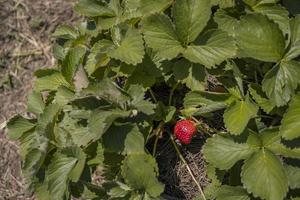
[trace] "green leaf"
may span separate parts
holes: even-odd
[[[56,89],[60,86],[64,86],[70,88],[71,86],[66,80],[63,75],[59,72],[54,72],[51,74],[40,77],[37,78],[34,85],[34,90],[38,92],[42,91],[51,90],[58,90]]]
[[[130,103],[131,106],[139,111],[148,115],[150,115],[154,114],[155,111],[154,110],[156,107],[157,106],[148,100],[144,100],[145,98],[145,93],[143,87],[142,87],[138,85],[131,85],[127,91],[128,94],[132,97],[132,101]]]
[[[300,40],[296,41],[298,42],[293,43],[288,52],[286,53],[285,58],[287,60],[291,60],[296,58],[299,57],[300,53]]]
[[[118,185],[114,187],[109,190],[108,195],[113,198],[120,198],[124,197],[130,192],[130,188],[124,184],[118,183]]]
[[[217,186],[215,187],[220,187],[222,185],[222,181],[224,177],[225,173],[225,171],[221,171],[219,170],[211,164],[209,163],[205,166],[207,176],[210,180],[212,185]]]
[[[295,18],[291,19],[290,23],[291,29],[291,43],[293,44],[300,40],[300,26],[299,28],[300,20],[300,15],[296,15]]]
[[[130,154],[134,154],[144,152],[145,144],[144,138],[143,134],[139,131],[137,127],[134,127],[131,131],[126,137],[125,141],[124,142],[124,153],[128,155]]]
[[[94,136],[94,140],[101,138],[101,137],[108,129],[115,120],[119,118],[124,118],[129,116],[130,115],[130,111],[124,111],[119,109],[116,109],[112,110],[95,110],[92,114],[89,120],[89,129]]]
[[[266,94],[278,107],[286,105],[289,101],[291,97],[295,92],[295,90],[300,82],[300,63],[296,61],[282,61],[280,65],[278,66],[273,67],[270,71],[267,72],[262,83],[262,88],[263,90]]]
[[[270,62],[276,62],[282,58],[285,48],[285,40],[280,29],[279,30],[278,25],[273,22],[265,16],[258,14],[248,14],[241,17],[241,20],[237,29],[236,30],[236,39],[240,52],[239,52],[241,57],[250,57],[261,61]]]
[[[53,145],[54,143],[57,148],[65,148],[75,145],[73,144],[77,142],[73,142],[73,137],[72,139],[71,135],[77,135],[78,131],[79,130],[77,130],[71,134],[69,131],[70,128],[68,127],[64,127],[58,126],[60,127],[55,126],[53,129]],[[60,126],[63,123],[59,123]],[[82,137],[81,140],[83,140]],[[86,140],[86,138],[83,139]]]
[[[155,159],[150,156],[151,155],[143,154],[131,154],[127,156],[123,162],[122,171],[121,173],[124,178],[126,183],[131,187],[138,190],[144,190],[150,195],[153,197],[158,197],[164,190],[164,186],[157,180],[158,172],[158,168]]]
[[[233,141],[233,139],[227,136],[217,135],[215,135],[211,138],[209,138],[203,148],[203,153],[206,160],[213,165],[218,168],[222,170],[229,169],[238,161],[241,160],[246,159],[253,154],[254,150],[247,144],[240,144]]]
[[[162,11],[169,6],[172,2],[171,0],[126,0],[125,3],[125,14],[124,18],[128,19],[131,18],[144,17],[151,14]]]
[[[162,120],[166,123],[170,122],[173,118],[176,112],[176,108],[173,106],[165,106],[162,102],[158,102],[158,106],[157,106],[155,118],[157,121],[161,121]]]
[[[284,168],[285,166],[285,171],[287,175],[290,188],[293,189],[295,189],[300,188],[300,169],[299,167],[295,167],[290,165],[285,165]]]
[[[252,8],[256,6],[258,6],[262,4],[273,4],[278,2],[280,0],[243,0],[244,2],[245,3],[252,7]]]
[[[279,27],[285,36],[290,37],[289,12],[283,7],[279,5],[271,4],[263,4],[253,7],[254,11],[258,13],[260,13],[267,16],[268,18],[272,20],[279,25]]]
[[[36,125],[28,120],[20,116],[16,116],[10,120],[7,125],[8,130],[8,134],[9,138],[13,140],[17,140],[26,132],[34,128]]]
[[[235,57],[237,48],[236,49],[236,44],[233,38],[228,35],[227,33],[221,30],[209,30],[205,34],[201,36],[201,40],[195,42],[197,43],[188,46],[187,49],[183,53],[184,57],[193,62],[201,64],[208,68],[211,68],[215,66],[220,64],[227,59]]]
[[[269,100],[263,92],[261,87],[257,84],[251,84],[249,88],[249,91],[252,97],[255,101],[266,113],[270,113],[274,108],[276,106],[274,102],[271,100]]]
[[[40,200],[51,200],[51,198],[50,194],[48,190],[48,187],[47,182],[45,183],[40,183],[36,184],[34,193],[35,193],[37,199]]]
[[[219,5],[220,8],[225,8],[234,7],[235,5],[235,0],[211,0],[211,4],[214,5]]]
[[[139,131],[137,127],[130,125],[123,125],[121,126],[111,126],[108,130],[103,136],[103,145],[105,149],[105,151],[109,151],[111,152],[127,154],[138,153],[144,152],[144,138],[142,134]]]
[[[211,14],[211,5],[209,0],[177,0],[174,5],[173,8],[173,17],[175,21],[175,23],[176,31],[181,41],[185,44],[187,44],[195,40],[204,28],[210,18]]]
[[[243,132],[247,125],[250,119],[254,118],[257,114],[259,108],[248,99],[247,99],[243,101],[236,101],[229,106],[225,111],[224,116],[223,114],[225,126],[230,133],[234,135],[239,135]]]
[[[214,21],[218,24],[218,28],[226,32],[231,36],[235,36],[236,34],[236,29],[238,29],[239,23],[239,21],[224,10],[220,9],[214,14]]]
[[[111,9],[107,7],[104,3],[100,3],[99,1],[95,0],[80,0],[75,6],[74,10],[78,13],[89,17],[106,16],[113,16],[116,14]]]
[[[43,111],[45,107],[45,102],[44,104],[43,98],[41,94],[41,93],[33,91],[34,92],[31,92],[28,96],[27,104],[27,108],[28,112],[31,112],[35,114],[41,114]]]
[[[218,93],[202,91],[193,91],[188,93],[184,99],[184,113],[189,113],[200,114],[207,113],[223,109],[227,107],[226,101],[230,98],[230,94],[226,93]]]
[[[60,137],[64,137],[61,139],[65,140],[62,145],[64,147],[70,146],[70,144],[75,144],[80,147],[81,146],[87,146],[95,137],[95,135],[90,132],[89,131],[88,127],[84,127],[79,125],[78,120],[71,118],[69,114],[65,113],[63,120],[58,124],[59,129],[57,131],[57,141]],[[67,140],[69,140],[70,137],[72,141],[72,142]]]
[[[294,96],[289,106],[287,113],[284,115],[281,123],[280,132],[283,138],[287,140],[291,140],[300,137],[300,131],[299,133],[300,124],[300,120],[299,122],[300,116],[300,94],[298,94]]]
[[[280,142],[280,138],[279,129],[278,127],[270,127],[272,128],[267,128],[262,130],[259,135],[260,138],[262,143],[262,147],[264,147],[268,148],[273,146],[274,144],[275,143]]]
[[[291,34],[290,48],[288,52],[286,53],[285,57],[287,60],[291,60],[298,57],[300,54],[300,19],[300,15],[297,15],[296,17],[290,20]]]
[[[91,166],[95,165],[95,166],[99,165],[103,165],[105,157],[104,159],[104,151],[105,151],[101,143],[97,143],[97,147],[95,151],[95,155],[86,163],[89,165],[93,165]]]
[[[154,85],[158,77],[161,77],[162,74],[155,64],[149,56],[150,55],[146,55],[142,63],[138,64],[135,68],[135,66],[121,66],[121,68],[124,72],[125,67],[127,67],[126,72],[129,76],[127,81],[126,82],[126,86],[128,87],[131,85],[142,85],[144,89],[147,89]],[[134,69],[132,72],[130,70]]]
[[[144,15],[142,16],[148,15],[152,13],[158,12],[162,11],[169,6],[172,2],[171,0],[140,0],[140,7],[138,8],[141,12]],[[136,5],[136,1],[133,0],[133,1]]]
[[[58,27],[52,35],[52,36],[65,39],[71,39],[75,40],[79,35],[79,32],[74,28],[70,26],[66,25],[62,25]]]
[[[54,58],[58,60],[59,61],[65,60],[64,59],[66,56],[68,48],[65,48],[59,44],[55,43],[57,44],[54,44],[53,49],[53,54]]]
[[[108,7],[112,10],[114,11],[115,15],[110,17],[99,17],[97,23],[100,29],[107,29],[111,28],[115,25],[118,25],[126,21],[131,20],[135,18],[143,18],[151,14],[157,13],[162,11],[171,5],[172,1],[170,0],[126,0],[121,2],[121,4],[119,0],[114,0],[109,2]]]
[[[32,130],[33,131],[29,131],[24,134],[18,139],[20,142],[20,148],[19,152],[22,160],[24,161],[26,158],[26,157],[31,150],[36,147],[37,141],[37,135],[36,131]]]
[[[107,197],[107,193],[105,189],[105,188],[102,187],[91,183],[86,182],[83,184],[83,188],[82,189],[79,185],[79,188],[82,192],[81,198],[84,199],[95,199],[99,198],[99,196],[103,197]]]
[[[75,183],[78,182],[83,172],[85,166],[86,160],[86,154],[78,147],[71,147],[73,148],[65,149],[63,153],[69,156],[72,156],[77,158],[77,160],[76,164],[72,170],[69,175],[70,180]]]
[[[84,94],[92,94],[98,96],[103,99],[110,103],[116,104],[122,106],[128,101],[130,100],[130,96],[120,88],[111,80],[109,78],[105,78],[99,82],[89,85],[89,87],[84,90],[83,91]]]
[[[192,90],[199,90],[201,91],[205,90],[206,72],[203,66],[198,64],[191,63],[184,60],[180,60],[174,64],[173,71],[174,76],[176,80],[186,84],[186,86]]]
[[[250,196],[249,198],[247,191],[243,188],[238,186],[233,187],[235,186],[222,185],[218,191],[217,190],[217,195],[216,200],[250,200]]]
[[[168,60],[175,58],[180,53],[184,50],[178,38],[174,27],[169,17],[163,14],[155,14],[143,19],[142,24],[142,30],[144,34],[144,38],[148,46],[157,52],[157,55],[161,58],[166,59],[170,59]]]
[[[156,78],[150,74],[146,73],[148,72],[143,71],[143,68],[138,68],[138,70],[134,71],[130,77],[127,80],[126,84],[129,85],[138,84],[142,84],[143,88],[149,88],[155,84]]]
[[[226,84],[225,85],[225,86],[229,92],[229,93],[233,94],[233,96],[240,98],[245,95],[243,80],[244,76],[241,72],[239,68],[235,62],[233,61],[228,61],[226,65],[226,69],[227,67],[231,72],[232,70],[232,75],[234,76],[234,80],[232,77],[232,83],[231,87],[227,87],[229,86],[224,81],[224,79],[220,81]],[[237,93],[237,94],[234,93],[238,92]]]
[[[267,200],[281,200],[285,197],[288,190],[288,180],[281,162],[274,154],[267,150],[263,149],[256,153],[250,158],[246,160],[242,168],[241,179],[244,186],[250,194],[251,192],[256,197],[260,197]]]
[[[89,55],[87,59],[87,62],[85,66],[84,67],[87,72],[89,76],[93,74],[97,69],[101,67],[105,67],[108,63],[110,59],[109,58],[107,54],[109,48],[111,48],[113,44],[111,41],[107,40],[100,40],[93,46]]]
[[[271,151],[277,155],[279,155],[290,158],[299,159],[300,159],[300,148],[292,148],[294,149],[287,147],[279,142],[277,142],[267,147],[270,151]]]
[[[48,140],[47,138],[43,136],[38,134],[36,131],[31,131],[33,132],[28,132],[23,136],[20,138],[21,144],[20,153],[23,159],[22,172],[28,183],[30,187],[35,185],[35,182],[34,177],[36,176],[40,169],[44,161],[48,147]]]
[[[55,104],[50,104],[46,107],[44,111],[40,116],[37,123],[37,129],[39,132],[40,133],[45,134],[49,129],[48,125],[54,122],[61,109],[61,107],[57,104],[53,103]]]
[[[120,60],[128,64],[132,64],[135,65],[142,62],[145,53],[144,50],[144,44],[143,39],[141,35],[137,29],[131,28],[129,29],[128,29],[124,37],[118,45],[117,43],[115,47],[114,47],[108,51],[108,55],[113,58]]]
[[[75,95],[75,93],[71,90],[70,89],[63,86],[62,86],[58,88],[55,96],[55,102],[61,106],[63,106],[67,104],[74,99]]]
[[[75,48],[70,49],[64,60],[62,64],[62,68],[61,70],[63,75],[69,83],[72,83],[73,78],[77,69],[79,65],[82,61],[83,57],[85,54],[86,50],[85,48],[80,46],[73,47]]]
[[[77,158],[66,155],[60,152],[56,152],[53,157],[46,173],[47,173],[48,181],[48,188],[52,199],[62,200],[64,199],[69,197],[67,197],[68,191],[69,175],[76,164],[77,160]]]

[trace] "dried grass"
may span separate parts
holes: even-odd
[[[159,167],[160,173],[160,179],[166,186],[164,194],[164,197],[169,200],[190,200],[200,194],[197,186],[193,180],[187,169],[185,164],[180,160],[175,151],[170,141],[167,136],[159,141],[157,159]],[[202,189],[209,184],[209,180],[206,175],[205,168],[206,164],[202,154],[201,149],[205,138],[202,134],[197,134],[193,139],[190,145],[186,146],[180,146],[181,152],[187,162],[197,181],[200,185]]]
[[[6,121],[16,114],[26,115],[25,111],[26,107],[26,95],[31,89],[33,81],[33,73],[37,68],[53,66],[56,63],[52,56],[51,46],[52,46],[51,34],[60,23],[72,23],[78,18],[73,14],[72,7],[76,0],[0,0],[0,72],[0,124]],[[18,144],[8,140],[4,130],[0,128],[0,200],[25,200],[34,199],[30,195],[26,194],[26,188],[20,172],[21,165],[18,153]]]

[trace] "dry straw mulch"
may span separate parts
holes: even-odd
[[[0,125],[16,114],[25,114],[26,95],[31,89],[33,81],[33,72],[39,68],[52,66],[56,63],[52,55],[52,45],[51,34],[60,23],[73,23],[77,18],[72,10],[73,4],[77,0],[0,0],[0,95]],[[18,144],[8,140],[5,134],[5,130],[0,128],[0,200],[21,200],[34,199],[26,194],[26,188],[20,172],[20,161],[18,155]]]

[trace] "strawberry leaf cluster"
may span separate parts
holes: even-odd
[[[214,113],[221,114],[223,127],[215,130],[212,136],[207,136],[202,152],[207,162],[206,173],[211,183],[204,188],[206,199],[216,200],[237,199],[295,200],[300,198],[300,89],[300,16],[299,5],[287,0],[101,0],[80,0],[73,9],[85,18],[75,26],[60,25],[52,35],[57,39],[52,51],[57,61],[55,67],[37,70],[33,91],[28,96],[28,112],[32,113],[33,118],[15,117],[8,123],[9,137],[20,142],[20,155],[22,159],[22,169],[30,190],[41,200],[61,200],[70,198],[139,200],[164,199],[164,185],[159,179],[159,170],[155,155],[157,140],[170,134],[176,123],[189,122],[193,124],[183,124],[190,134],[188,138],[182,137],[185,129],[175,127],[175,136],[188,145],[196,131],[194,126],[200,117],[205,122],[215,120]],[[101,182],[93,180],[95,173],[101,173]],[[180,118],[197,119],[192,122]]]

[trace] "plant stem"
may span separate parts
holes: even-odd
[[[159,135],[156,135],[156,136],[153,149],[152,156],[155,157],[157,148],[158,138],[159,140]]]
[[[153,135],[157,135],[156,136],[153,149],[152,154],[154,158],[156,153],[158,140],[161,134],[164,124],[165,124],[164,121],[161,121],[156,130],[155,129],[155,134]]]
[[[206,127],[204,127],[202,122],[201,122],[193,116],[191,117],[194,121],[195,123],[196,121],[196,125],[201,127],[201,130],[199,131],[202,131],[210,135],[212,134],[210,134],[211,132],[214,133],[220,132],[219,131],[215,129],[208,126]]]
[[[182,162],[183,162],[187,169],[193,180],[197,186],[203,199],[203,200],[207,200],[206,199],[205,195],[200,185],[197,181],[193,173],[188,164],[181,153],[176,143],[175,143],[173,135],[172,136],[169,132],[169,135],[171,139],[171,141],[177,154]]]
[[[272,119],[273,119],[275,118],[270,116],[264,115],[258,115],[258,117]]]
[[[154,93],[150,87],[149,91],[151,96],[155,103],[159,103],[158,102],[154,94]]]
[[[172,88],[170,92],[168,104],[170,107],[172,103],[172,98],[175,90],[179,84],[179,82],[177,82]]]

